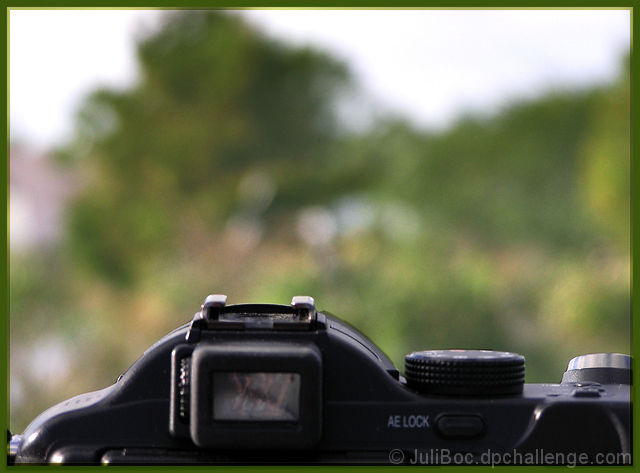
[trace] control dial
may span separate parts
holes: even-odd
[[[582,355],[574,358],[570,361],[562,379],[562,384],[573,383],[623,384],[628,385],[632,385],[631,368],[631,362],[632,358],[628,355],[616,353],[599,353],[595,354]]]
[[[425,394],[475,396],[485,396],[517,394],[522,392],[525,372],[523,356],[513,353],[485,350],[429,350],[410,353],[405,359],[405,375],[408,387]]]

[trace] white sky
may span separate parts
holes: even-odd
[[[241,13],[270,35],[299,44],[311,43],[348,62],[363,90],[385,109],[407,116],[419,126],[443,127],[465,110],[493,110],[513,98],[532,96],[550,88],[580,87],[613,80],[618,73],[622,55],[630,48],[630,12],[625,10],[270,10],[248,10]],[[160,12],[155,10],[11,10],[10,16],[10,136],[28,140],[40,148],[59,144],[70,136],[74,111],[84,95],[99,85],[127,87],[135,83],[137,72],[134,47],[136,37],[154,25]]]

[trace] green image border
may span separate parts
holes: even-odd
[[[204,1],[190,0],[179,2],[164,0],[146,1],[140,0],[136,2],[119,0],[89,7],[93,9],[180,9],[195,8],[244,9],[295,9],[299,8],[312,9],[372,9],[492,9],[631,9],[631,64],[632,92],[636,87],[638,79],[634,74],[636,55],[633,46],[634,2],[616,3],[613,7],[602,1],[564,1],[559,8],[558,3],[547,0],[542,2],[525,1],[519,2],[494,0],[489,2],[463,1],[433,1],[403,0],[397,3],[386,0],[352,0],[348,2],[332,0],[314,1],[273,0],[269,1],[247,0]],[[6,45],[3,51],[7,93],[3,99],[7,110],[5,143],[7,151],[7,165],[0,171],[6,185],[5,195],[7,212],[6,226],[4,234],[6,247],[5,260],[5,323],[0,325],[3,337],[7,341],[4,359],[7,372],[3,382],[3,391],[6,407],[4,421],[8,426],[9,378],[9,247],[8,243],[9,227],[9,108],[9,23],[11,10],[20,9],[87,9],[87,2],[67,0],[61,1],[32,0],[27,2],[8,2],[3,9]],[[195,466],[189,467],[190,471],[242,472],[267,471],[297,471],[302,468],[306,471],[332,471],[367,472],[398,467],[390,466],[340,466],[330,467],[308,466],[304,467],[294,466]],[[635,287],[633,276],[633,254],[634,232],[633,205],[636,201],[633,191],[638,178],[638,171],[633,165],[634,150],[633,139],[636,129],[633,117],[638,115],[638,104],[632,102],[631,166],[632,212],[631,216],[632,298]],[[185,467],[161,466],[142,466],[138,467],[120,467],[120,471],[138,471],[147,469],[175,471],[184,471]],[[526,472],[546,472],[566,469],[568,467],[528,466]],[[632,341],[638,338],[639,324],[635,323],[637,311],[632,302],[632,324],[631,331]],[[640,435],[634,435],[633,440],[633,452],[640,452]],[[491,466],[477,466],[474,471],[494,471]],[[90,471],[91,467],[63,467],[76,471]],[[638,422],[638,408],[633,415],[634,433]],[[496,471],[524,467],[495,467]],[[451,466],[451,472],[470,467]],[[638,348],[631,343],[634,359]],[[637,402],[637,391],[633,390],[633,403]],[[40,467],[26,466],[26,472]],[[598,472],[605,471],[610,467],[598,467]],[[0,462],[3,469],[7,463]]]

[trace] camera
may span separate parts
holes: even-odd
[[[423,463],[428,464],[631,464],[631,356],[616,353],[583,355],[572,359],[559,384],[525,384],[524,357],[514,353],[486,350],[426,350],[407,354],[403,376],[381,350],[356,329],[327,312],[317,311],[312,297],[295,296],[290,305],[260,304],[226,305],[226,295],[210,295],[191,321],[156,342],[110,387],[70,399],[50,408],[34,420],[21,435],[13,435],[8,442],[8,463],[121,464],[359,464]]]

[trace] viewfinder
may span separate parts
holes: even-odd
[[[191,387],[189,395],[189,428],[192,440],[201,448],[260,449],[278,448],[282,449],[311,448],[320,441],[322,428],[322,354],[314,343],[254,340],[247,338],[240,341],[200,343],[193,351],[191,358]]]
[[[213,419],[219,421],[299,421],[301,375],[297,373],[245,372],[222,372],[213,374]]]

